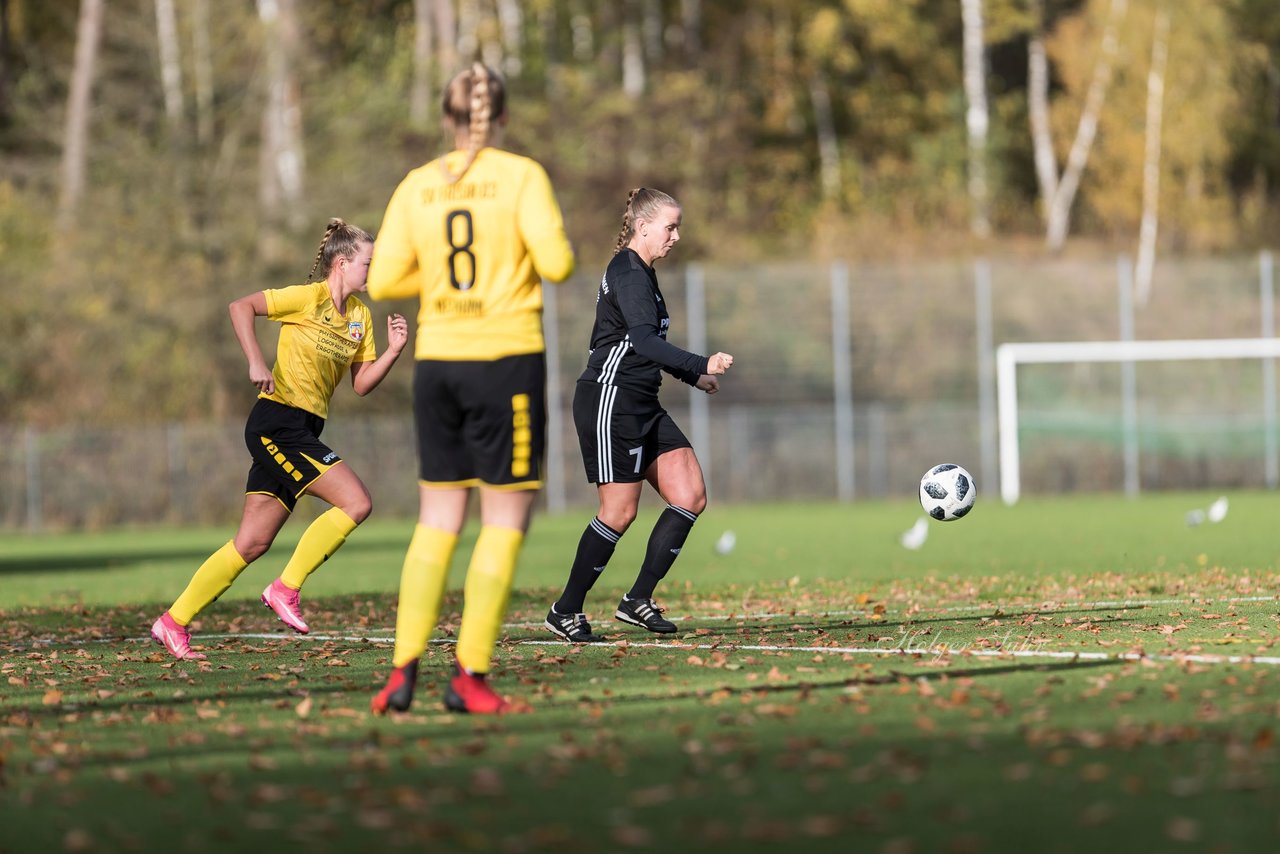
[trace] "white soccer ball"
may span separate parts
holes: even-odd
[[[944,463],[931,468],[921,479],[919,493],[921,505],[928,515],[937,521],[952,521],[963,517],[973,508],[976,497],[976,486],[968,471],[956,464]]]
[[[720,555],[728,555],[733,551],[736,545],[736,534],[731,530],[726,530],[718,539],[714,546],[714,551]]]

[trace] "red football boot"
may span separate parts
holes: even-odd
[[[393,669],[385,686],[371,701],[371,709],[374,714],[383,715],[389,710],[402,711],[408,710],[412,702],[419,662],[414,660],[398,668]]]

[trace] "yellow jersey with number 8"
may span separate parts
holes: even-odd
[[[375,299],[419,298],[416,359],[483,361],[543,351],[541,279],[561,282],[573,272],[574,256],[565,233],[562,216],[546,172],[535,160],[493,148],[482,148],[461,179],[450,185],[437,159],[408,173],[391,197],[376,240],[368,280],[368,294]],[[442,158],[455,174],[465,161],[466,151],[453,151]]]

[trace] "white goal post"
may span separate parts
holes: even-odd
[[[1128,363],[1143,361],[1169,361],[1259,358],[1269,360],[1280,356],[1280,338],[1245,338],[1241,339],[1135,340],[1077,342],[1004,343],[996,349],[997,408],[1001,497],[1006,505],[1013,505],[1021,495],[1017,368],[1020,364],[1099,362]],[[1264,387],[1264,407],[1268,421],[1268,442],[1273,441],[1275,422],[1274,375],[1269,371]],[[1269,457],[1275,453],[1268,444]]]

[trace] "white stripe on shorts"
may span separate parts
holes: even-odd
[[[615,381],[621,362],[630,347],[629,334],[612,347],[601,368],[598,383],[609,385]]]
[[[611,418],[613,406],[617,393],[617,387],[609,385],[604,385],[601,390],[601,395],[597,417],[596,433],[597,451],[598,483],[613,483],[611,425]]]

